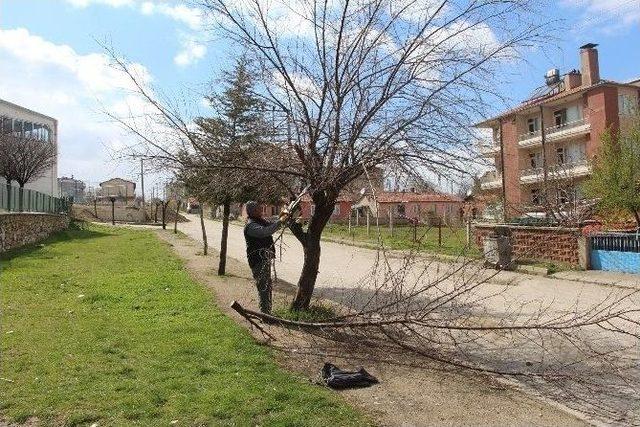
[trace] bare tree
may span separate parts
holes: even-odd
[[[304,235],[300,239],[306,257],[293,306],[297,310],[308,307],[315,285],[320,257],[320,237],[332,214],[338,195],[351,182],[368,170],[390,162],[402,163],[406,170],[445,174],[447,170],[466,172],[466,162],[471,161],[469,124],[485,111],[501,92],[495,78],[503,63],[518,58],[518,49],[537,39],[540,26],[532,22],[529,1],[478,0],[459,2],[433,2],[376,0],[323,2],[311,0],[296,2],[295,8],[286,2],[206,0],[198,2],[206,14],[219,22],[222,32],[248,52],[247,57],[257,66],[261,84],[257,91],[279,125],[272,142],[285,147],[286,156],[266,157],[258,164],[248,164],[238,159],[233,163],[209,162],[207,167],[225,170],[259,170],[280,177],[289,176],[292,182],[309,184],[315,209]],[[116,65],[131,77],[138,92],[153,111],[146,119],[160,121],[164,128],[172,131],[171,138],[150,137],[145,126],[124,124],[147,144],[141,154],[169,164],[180,164],[175,153],[201,151],[200,142],[188,120],[178,113],[174,104],[153,93],[127,64],[111,52]]]
[[[377,0],[324,2],[309,0],[295,3],[295,8],[287,2],[207,0],[200,3],[218,22],[226,35],[248,49],[262,69],[263,91],[266,102],[283,114],[293,136],[287,143],[297,155],[303,177],[311,186],[310,192],[315,208],[302,243],[306,257],[292,308],[307,308],[313,292],[320,258],[320,236],[332,213],[338,195],[345,186],[369,169],[388,162],[397,162],[412,170],[425,171],[464,170],[463,162],[467,160],[468,122],[487,106],[487,98],[496,94],[495,75],[501,60],[514,58],[519,47],[535,39],[539,26],[527,22],[527,2],[468,1],[463,3]]]
[[[50,169],[55,165],[57,158],[57,149],[56,145],[48,141],[44,141],[34,136],[17,133],[3,133],[0,140],[0,167],[2,175],[5,179],[9,189],[12,181],[16,181],[19,186],[19,209],[23,210],[23,191],[26,184],[32,182],[41,177]]]

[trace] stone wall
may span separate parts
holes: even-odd
[[[579,229],[575,228],[520,226],[498,224],[510,229],[513,254],[515,259],[544,261],[569,263],[574,266],[579,266],[583,263],[580,256],[581,250],[580,241],[582,237]],[[481,248],[484,237],[494,232],[496,224],[474,224],[474,233],[476,244]]]
[[[54,233],[68,228],[69,224],[69,218],[67,215],[36,213],[2,213],[0,216],[0,253],[22,246],[38,242],[45,239]]]

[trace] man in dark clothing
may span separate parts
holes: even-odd
[[[248,219],[244,232],[247,248],[247,254],[248,262],[255,280],[259,296],[259,302],[260,310],[265,313],[271,313],[272,297],[271,262],[275,257],[275,249],[274,245],[273,234],[280,229],[282,225],[291,226],[290,214],[284,209],[279,218],[276,222],[269,222],[263,218],[259,203],[251,201],[245,204]],[[296,224],[301,230],[300,224]]]

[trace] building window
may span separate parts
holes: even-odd
[[[567,112],[566,108],[564,109],[558,110],[554,112],[554,122],[556,127],[560,127],[564,126],[567,122]]]
[[[529,118],[527,122],[528,130],[529,133],[534,133],[538,131],[539,129],[539,119],[540,118],[537,117],[533,118]]]
[[[618,97],[618,103],[619,115],[630,115],[634,114],[637,108],[637,104],[634,105],[634,96],[621,94]]]
[[[541,193],[539,189],[535,188],[533,189],[531,189],[531,203],[535,205],[539,205],[543,203],[542,202]]]
[[[312,217],[315,213],[315,204],[311,204],[310,209],[310,213]]]
[[[565,151],[564,147],[560,147],[556,149],[557,159],[557,164],[561,165],[565,164]]]
[[[536,169],[542,167],[542,154],[539,150],[538,152],[531,152],[529,153],[529,157],[531,168]]]
[[[12,131],[12,119],[11,119],[7,117],[3,117],[2,120],[2,133],[4,134],[11,133]]]
[[[336,216],[340,215],[340,205],[338,204],[337,203],[334,207],[332,216],[333,215]]]
[[[398,204],[396,208],[397,214],[403,216],[406,214],[405,208],[404,204]]]

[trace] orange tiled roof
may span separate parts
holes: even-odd
[[[380,203],[391,203],[414,202],[425,202],[429,203],[438,202],[462,202],[461,198],[449,194],[437,193],[426,193],[404,192],[394,192],[384,191],[376,194],[376,200]]]

